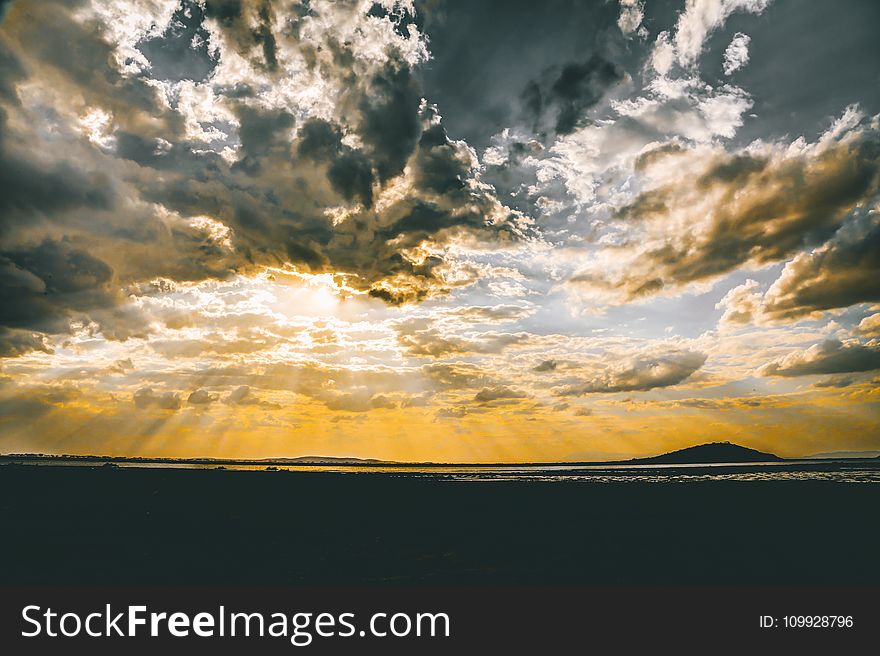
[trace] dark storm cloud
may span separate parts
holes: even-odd
[[[0,196],[0,237],[22,224],[52,221],[60,214],[70,210],[81,209],[105,210],[110,208],[114,201],[114,194],[109,177],[100,171],[86,172],[67,162],[60,162],[44,167],[14,152],[5,142],[4,116],[0,113],[0,187],[4,191]]]
[[[33,351],[51,352],[51,349],[47,343],[45,336],[31,331],[10,329],[5,327],[0,326],[0,357],[15,357]]]
[[[186,213],[205,212],[219,217],[233,229],[243,257],[251,262],[290,260],[316,270],[338,268],[360,274],[374,296],[396,303],[420,299],[443,287],[434,271],[444,260],[435,257],[414,265],[400,251],[465,230],[490,238],[499,233],[504,239],[515,238],[518,231],[487,215],[499,209],[491,190],[466,187],[476,164],[460,146],[449,141],[430,108],[421,107],[421,86],[410,64],[392,51],[387,62],[370,75],[353,77],[354,61],[347,45],[327,35],[327,51],[333,57],[313,63],[324,74],[343,80],[345,89],[339,103],[343,113],[334,120],[309,119],[297,128],[297,140],[292,144],[288,137],[293,120],[282,112],[268,115],[242,103],[236,111],[241,123],[238,133],[242,146],[239,158],[228,174],[219,163],[217,172],[197,179],[183,177],[147,191],[150,198]],[[374,189],[403,172],[405,165],[412,170],[408,193],[382,215],[373,210]],[[334,227],[325,210],[356,201],[364,207]],[[404,276],[412,281],[402,291],[398,285],[372,285],[375,279]],[[241,38],[241,17],[232,11],[230,21],[237,38]],[[345,135],[356,136],[359,148],[342,141]]]
[[[4,40],[0,39],[0,98],[9,101],[17,102],[15,87],[15,83],[26,76],[22,65],[18,58],[9,49]]]
[[[546,71],[540,80],[534,80],[528,83],[521,95],[526,112],[531,117],[533,132],[542,133],[546,131],[544,124],[547,119],[551,120],[552,130],[559,134],[569,134],[575,129],[587,110],[595,105],[602,99],[609,88],[624,78],[624,70],[596,53],[584,62],[571,62],[559,68],[555,67]]]
[[[5,20],[0,38],[0,133],[0,326],[3,334],[0,355],[7,356],[22,353],[28,346],[45,351],[44,337],[32,331],[64,332],[74,320],[111,308],[124,298],[112,265],[91,251],[94,246],[110,237],[150,242],[148,225],[137,214],[128,218],[132,225],[125,227],[126,218],[111,218],[111,213],[123,199],[113,170],[105,168],[97,157],[71,157],[63,141],[40,142],[31,133],[14,130],[10,113],[15,113],[18,125],[34,122],[18,98],[17,85],[28,80],[39,83],[44,73],[50,85],[53,76],[81,91],[87,100],[142,112],[161,119],[162,113],[154,103],[156,95],[137,79],[122,77],[112,64],[111,49],[98,33],[74,22],[64,5],[47,2],[28,6],[28,12],[14,12]],[[15,41],[29,43],[25,51],[15,47]],[[65,49],[54,47],[59,41],[69,40]],[[61,121],[61,117],[46,114],[50,120]]]
[[[556,137],[590,121],[590,111],[602,108],[627,78],[624,72],[638,70],[638,52],[618,28],[619,7],[616,2],[581,2],[577,0],[549,0],[545,2],[480,0],[464,3],[444,1],[421,3],[433,57],[424,70],[426,96],[440,107],[448,134],[454,139],[465,139],[482,157],[488,147],[503,152],[503,162],[490,161],[482,173],[484,180],[494,186],[510,206],[533,217],[547,212],[527,190],[538,186],[533,167],[519,166],[525,158],[544,159]],[[544,188],[544,196],[553,197],[567,193],[561,188],[550,191]],[[498,144],[500,134],[506,137]]]
[[[880,369],[880,347],[875,343],[864,344],[854,343],[843,343],[838,340],[827,340],[804,350],[795,352],[767,364],[760,369],[760,373],[765,376],[793,377],[811,375],[851,373],[869,371]]]
[[[328,268],[357,272],[367,286],[387,276],[402,276],[410,282],[402,290],[399,285],[372,286],[372,294],[393,303],[417,300],[444,288],[435,271],[445,260],[436,256],[415,264],[400,253],[406,249],[466,232],[492,240],[517,240],[521,235],[511,213],[500,205],[490,190],[472,185],[474,160],[464,144],[449,141],[441,126],[432,123],[433,114],[428,108],[418,114],[421,134],[408,158],[407,191],[381,214],[373,207],[373,187],[382,183],[380,170],[387,159],[374,160],[367,152],[350,147],[342,141],[342,125],[314,118],[300,125],[297,140],[292,143],[278,136],[288,131],[289,121],[280,116],[243,112],[242,156],[231,167],[215,157],[209,167],[197,167],[199,159],[179,158],[186,169],[196,166],[194,174],[164,177],[159,185],[151,180],[141,186],[142,195],[186,215],[205,214],[216,217],[233,229],[238,249],[244,260],[256,263],[291,261],[319,271]],[[339,225],[333,225],[324,210],[355,200],[363,206]],[[157,167],[169,157],[176,157],[174,148],[167,153],[146,156],[149,165]]]
[[[262,111],[245,105],[239,105],[236,112],[239,120],[238,137],[241,144],[241,156],[234,166],[250,174],[258,174],[261,161],[267,158],[275,157],[286,158],[290,147],[288,134],[295,123],[294,117],[288,112],[283,110]]]
[[[523,91],[533,82],[538,86],[543,102],[545,93],[555,108],[548,114],[548,128],[553,129],[563,105],[575,109],[593,92],[597,92],[595,73],[580,77],[589,62],[606,60],[623,69],[636,65],[636,54],[631,52],[617,25],[619,10],[616,2],[582,2],[578,0],[513,0],[501,3],[493,0],[475,0],[465,3],[443,0],[419,3],[434,56],[425,71],[425,87],[429,98],[439,104],[452,138],[464,138],[479,151],[487,146],[490,138],[505,128],[521,125],[530,128],[534,121],[522,97]],[[570,68],[560,83],[564,68]],[[551,89],[558,82],[557,93]]]
[[[120,123],[132,123],[144,126],[149,123],[169,130],[173,121],[162,106],[156,91],[143,76],[123,74],[116,65],[113,46],[106,39],[104,27],[93,23],[76,20],[73,14],[77,5],[57,0],[47,0],[42,2],[16,3],[3,23],[3,37],[16,45],[19,57],[27,59],[27,67],[32,72],[38,69],[45,83],[52,84],[57,81],[82,96],[86,103],[111,109]]]
[[[64,330],[67,325],[60,324],[71,310],[86,310],[111,304],[116,300],[116,294],[111,284],[113,272],[107,264],[67,242],[46,240],[32,247],[0,251],[0,326],[48,331]]]
[[[245,51],[254,45],[258,48],[260,55],[260,66],[271,73],[278,71],[278,38],[272,28],[273,22],[279,18],[285,23],[284,33],[297,37],[301,19],[311,13],[308,1],[278,3],[271,0],[208,0],[204,6],[205,17],[214,20],[234,42],[238,50]],[[250,13],[256,20],[251,23],[248,19]]]
[[[366,145],[366,150],[373,162],[379,178],[383,181],[400,173],[418,141],[421,128],[419,109],[421,97],[421,87],[408,67],[399,63],[389,62],[382,71],[375,75],[359,104],[362,119],[357,132]]]
[[[168,144],[161,142],[155,138],[150,138],[126,131],[120,130],[115,133],[115,154],[119,159],[132,161],[141,166],[159,170],[172,171],[186,169],[195,171],[217,169],[219,162],[219,157],[211,153],[194,154],[191,144],[183,143]],[[201,178],[206,177],[202,173]]]
[[[516,215],[499,203],[492,188],[476,180],[477,164],[466,144],[449,140],[433,107],[423,105],[417,55],[405,54],[420,38],[418,24],[401,5],[390,12],[359,15],[355,5],[322,5],[320,18],[308,3],[213,1],[203,4],[183,1],[166,26],[155,26],[150,35],[132,44],[148,61],[123,71],[111,30],[62,1],[28,5],[28,11],[12,11],[2,25],[0,47],[0,234],[3,240],[3,326],[33,330],[59,330],[78,315],[126,324],[122,331],[104,325],[105,334],[131,335],[134,318],[114,308],[125,285],[156,277],[188,281],[221,276],[287,261],[314,271],[345,271],[358,274],[353,283],[392,303],[415,301],[450,289],[442,274],[448,262],[439,254],[413,261],[406,252],[425,243],[439,246],[466,233],[490,241],[508,242],[524,236]],[[304,74],[278,65],[282,57],[299,58],[309,73],[339,91],[329,118],[316,119],[278,101],[277,89],[308,83]],[[308,22],[328,18],[370,33],[371,57],[358,59],[352,39]],[[51,86],[61,111],[20,104],[16,88],[23,82]],[[245,82],[218,79],[225,49],[257,71]],[[229,229],[227,246],[220,244],[188,217],[206,217]],[[109,132],[89,143],[79,120],[92,109]],[[9,131],[9,126],[38,126],[40,120],[63,125],[62,137],[50,142],[41,129]],[[198,101],[227,112],[228,119],[194,116],[191,102]],[[376,192],[395,184],[394,198],[376,209]],[[377,21],[387,21],[392,32],[376,32]]]
[[[113,193],[108,184],[108,177],[99,173],[88,174],[69,162],[57,162],[48,167],[36,163],[27,154],[27,144],[20,143],[15,135],[9,135],[8,109],[0,104],[0,199],[0,238],[19,222],[31,223],[39,217],[45,217],[74,208],[107,209],[112,203]],[[24,67],[17,55],[11,51],[5,39],[0,38],[0,102],[7,102],[10,109],[19,105],[15,86],[27,77]]]
[[[217,20],[222,26],[229,26],[242,17],[242,0],[211,0],[206,3],[205,9],[207,17]]]
[[[469,152],[458,144],[450,142],[443,127],[438,123],[427,128],[421,135],[419,142],[419,156],[414,162],[414,178],[417,185],[423,188],[440,194],[460,192],[464,187],[472,164]]]
[[[312,119],[302,126],[297,144],[297,152],[301,157],[310,158],[317,162],[327,164],[327,177],[334,189],[348,201],[357,200],[369,208],[372,204],[372,194],[373,174],[369,159],[361,152],[353,149],[342,143],[343,134],[339,128],[324,120]]]
[[[670,155],[674,155],[686,151],[685,147],[681,143],[674,141],[644,150],[637,156],[634,162],[633,169],[637,172],[642,172],[648,167]]]
[[[263,55],[267,68],[272,71],[276,70],[278,66],[277,57],[277,44],[273,33],[270,24],[272,17],[272,10],[269,1],[265,0],[260,7],[258,13],[259,13],[260,23],[254,33],[255,39],[261,44]]]
[[[835,389],[845,388],[855,384],[859,381],[857,377],[845,375],[840,376],[831,376],[828,378],[817,382],[813,384],[813,387],[820,388],[837,388]]]

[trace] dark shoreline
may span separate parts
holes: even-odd
[[[688,484],[555,482],[490,481],[475,485],[415,476],[289,472],[275,476],[258,471],[109,467],[50,467],[6,465],[0,468],[0,521],[5,530],[0,549],[4,564],[0,584],[183,585],[880,585],[880,527],[876,521],[880,486],[816,481],[693,482]]]

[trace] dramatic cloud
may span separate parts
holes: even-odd
[[[880,337],[880,313],[876,313],[861,320],[857,327],[859,334],[871,337]]]
[[[631,457],[708,439],[746,436],[754,447],[786,454],[878,446],[876,352],[880,326],[880,93],[876,87],[875,7],[855,2],[845,11],[829,2],[800,7],[766,0],[554,1],[268,0],[17,0],[0,6],[0,450],[178,456],[261,457],[311,454],[442,461],[569,460],[573,452]]]
[[[28,353],[32,351],[42,351],[47,353],[51,353],[51,349],[45,336],[40,334],[28,331],[14,330],[0,326],[0,357],[14,357]]]
[[[763,295],[755,291],[757,283],[750,281],[730,292],[719,305],[726,308],[724,319],[732,323],[792,321],[827,310],[846,307],[859,303],[880,300],[880,214],[873,210],[865,216],[857,218],[846,225],[828,242],[808,252],[800,253],[786,264],[780,276]]]
[[[107,264],[66,241],[55,241],[47,239],[38,244],[0,252],[0,324],[10,327],[20,327],[59,332],[67,327],[58,321],[65,318],[69,309],[86,310],[111,304],[117,296],[112,284],[113,272]]]
[[[662,183],[656,172],[682,166],[673,155],[683,156],[696,169],[698,160],[714,150],[721,156],[727,153],[719,144],[720,140],[734,137],[752,103],[750,96],[741,88],[728,85],[716,87],[693,76],[682,78],[651,77],[636,97],[613,101],[608,116],[600,121],[589,121],[556,141],[546,152],[532,153],[525,148],[523,165],[533,169],[535,177],[527,189],[536,211],[546,215],[548,231],[571,239],[569,220],[574,217],[589,219],[592,228],[607,233],[607,212],[635,201],[634,194]],[[493,162],[506,161],[509,167],[513,154],[504,160],[503,149],[515,154],[513,146],[524,143],[524,139],[504,132],[489,152]],[[601,234],[604,238],[618,240],[610,234]]]
[[[805,350],[793,352],[763,366],[760,370],[761,375],[789,377],[824,374],[832,374],[869,371],[880,368],[880,345],[875,343],[861,344],[856,342],[844,343],[838,340],[826,340]]]
[[[572,278],[573,284],[595,289],[597,294],[626,301],[711,279],[744,265],[759,266],[780,260],[808,246],[822,244],[857,210],[872,202],[880,188],[880,131],[877,118],[867,121],[852,107],[816,143],[806,144],[801,139],[789,145],[756,143],[742,152],[730,154],[712,149],[692,152],[670,151],[662,159],[664,168],[657,173],[657,183],[617,210],[616,219],[631,225],[631,235],[622,246],[606,249],[606,256]],[[872,251],[868,244],[860,243],[869,259]]]
[[[541,134],[550,131],[560,134],[569,134],[576,128],[586,109],[596,104],[603,96],[610,86],[623,79],[623,71],[612,63],[598,55],[594,55],[583,63],[568,63],[560,69],[552,68],[546,71],[542,79],[530,82],[522,93],[522,100],[533,121],[532,128],[535,133]]]
[[[655,356],[641,356],[610,366],[588,380],[559,388],[556,393],[561,396],[577,396],[589,394],[640,391],[676,385],[683,382],[701,367],[708,358],[705,354],[687,351]]]
[[[0,46],[0,182],[3,186],[0,265],[4,270],[2,326],[61,333],[82,314],[91,322],[95,311],[119,304],[126,285],[149,279],[198,280],[252,271],[256,265],[292,263],[312,271],[348,272],[353,285],[391,303],[413,302],[467,283],[449,247],[511,244],[527,236],[528,221],[498,201],[492,187],[480,181],[476,156],[464,142],[449,140],[436,110],[424,102],[416,68],[428,58],[425,38],[410,20],[413,10],[409,3],[386,3],[388,11],[373,11],[373,3],[293,3],[293,17],[281,19],[291,9],[267,2],[183,3],[120,3],[112,9],[99,2],[75,9],[60,1],[13,6],[3,22]],[[559,96],[578,106],[597,72],[577,72]],[[78,54],[69,58],[49,44],[61,39]],[[112,324],[112,311],[102,321]]]

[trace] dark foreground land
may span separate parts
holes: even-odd
[[[468,482],[391,475],[31,466],[0,466],[0,584],[250,584],[254,585],[459,584],[651,584],[880,585],[880,485],[807,481],[755,482],[617,483],[512,481]]]

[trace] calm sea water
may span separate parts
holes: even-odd
[[[325,465],[216,464],[82,461],[53,459],[34,461],[6,459],[6,464],[24,464],[34,466],[79,466],[98,467],[111,465],[122,468],[219,469],[234,471],[262,471],[268,474],[283,474],[287,472],[349,474],[353,475],[378,474],[394,477],[423,477],[438,480],[483,482],[505,480],[610,483],[631,482],[682,483],[706,481],[827,481],[849,483],[880,483],[880,459],[848,460],[844,461],[814,460],[756,463],[729,463],[658,465],[611,465],[465,466],[408,467]]]

